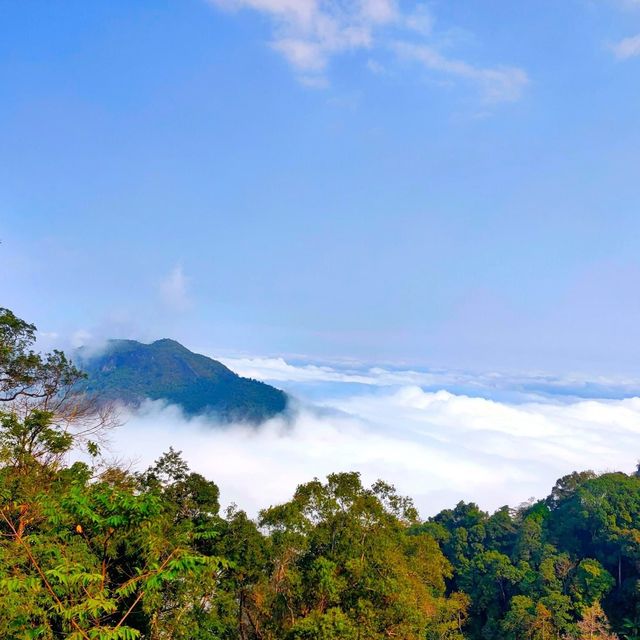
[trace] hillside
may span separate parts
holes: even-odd
[[[260,422],[284,411],[288,399],[284,392],[259,381],[241,377],[216,360],[192,352],[176,341],[163,338],[148,345],[132,340],[110,340],[106,349],[98,356],[87,358],[80,354],[83,369],[87,372],[88,378],[85,384],[87,390],[109,400],[118,400],[131,405],[137,405],[145,399],[164,399],[171,403],[179,405],[189,415],[210,413],[225,421],[237,420],[253,422]]]

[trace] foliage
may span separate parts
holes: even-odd
[[[57,397],[63,388],[70,387],[82,377],[82,373],[68,361],[63,352],[56,350],[44,356],[32,350],[36,339],[36,327],[15,316],[13,312],[5,308],[0,308],[0,402],[4,403],[13,402],[20,399],[51,400]]]

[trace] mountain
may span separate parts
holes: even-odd
[[[259,381],[241,377],[216,360],[192,352],[176,341],[169,339],[161,339],[147,345],[133,340],[110,340],[101,354],[88,358],[80,351],[81,366],[89,376],[83,385],[88,392],[95,393],[108,400],[116,400],[131,405],[138,405],[145,399],[162,399],[179,406],[189,415],[208,413],[224,421],[237,421],[261,422],[284,411],[287,405],[287,395],[282,391]]]

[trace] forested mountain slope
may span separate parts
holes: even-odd
[[[133,340],[110,340],[104,350],[97,356],[87,357],[80,353],[82,366],[89,378],[81,384],[91,393],[106,400],[116,400],[135,405],[147,398],[154,400],[163,399],[180,406],[188,414],[210,413],[223,420],[234,420],[260,422],[284,411],[287,405],[286,393],[264,383],[239,376],[218,361],[192,352],[174,340],[162,339],[147,345]]]

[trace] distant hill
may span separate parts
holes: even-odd
[[[98,394],[108,400],[118,400],[130,405],[138,405],[145,399],[163,399],[180,406],[189,415],[209,413],[224,421],[240,420],[257,423],[283,412],[287,405],[287,397],[284,392],[259,381],[241,377],[216,360],[192,352],[176,341],[169,339],[162,339],[147,345],[133,340],[110,340],[105,350],[96,356],[88,358],[80,352],[81,367],[89,374],[84,386],[88,392]]]

